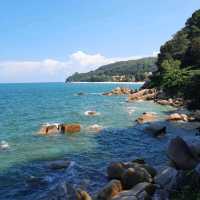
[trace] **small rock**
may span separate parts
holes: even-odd
[[[136,120],[137,122],[141,124],[144,123],[154,121],[156,120],[156,115],[152,113],[144,113],[137,119]]]
[[[76,192],[76,200],[92,200],[91,196],[85,191],[80,189],[77,189]]]
[[[96,133],[100,132],[103,128],[103,127],[97,124],[95,124],[88,127],[88,129],[89,132],[98,132]]]
[[[52,161],[48,162],[48,168],[53,169],[51,170],[56,170],[65,169],[69,167],[70,163],[70,161],[64,160],[60,160],[56,161]]]

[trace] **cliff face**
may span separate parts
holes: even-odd
[[[142,81],[146,80],[151,73],[157,69],[155,64],[157,59],[153,57],[148,57],[150,58],[145,58],[137,60],[133,60],[117,62],[115,63],[102,66],[95,70],[87,73],[76,73],[66,79],[66,82],[95,82],[114,81],[118,82],[135,81]]]

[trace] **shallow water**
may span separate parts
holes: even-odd
[[[75,84],[53,83],[47,83],[45,84],[0,84],[0,141],[4,140],[9,144],[9,148],[5,150],[0,151],[0,199],[35,199],[57,181],[64,180],[84,188],[93,193],[99,189],[106,181],[106,167],[112,161],[122,160],[127,161],[139,157],[143,157],[150,163],[157,166],[161,166],[166,161],[165,150],[167,144],[170,138],[180,134],[184,137],[190,137],[185,130],[176,129],[170,124],[166,123],[168,132],[167,137],[160,139],[153,138],[145,133],[142,128],[138,126],[134,127],[136,118],[144,112],[156,112],[161,120],[166,116],[167,112],[174,109],[170,107],[157,105],[151,102],[144,102],[126,103],[127,96],[114,96],[110,97],[101,95],[102,92],[108,91],[120,85],[121,84]],[[82,127],[81,133],[52,136],[38,136],[36,134],[41,124],[55,122],[80,123]],[[60,172],[48,170],[45,166],[46,160],[58,160],[63,158],[73,161],[69,169]],[[87,131],[87,127],[94,124],[102,125],[105,129],[99,133],[92,133]],[[43,185],[35,188],[29,181],[31,176],[43,179]],[[94,117],[86,116],[84,113],[89,110],[95,110],[101,114]],[[123,85],[123,87],[137,88],[141,85]],[[84,92],[86,95],[78,96],[78,92]]]

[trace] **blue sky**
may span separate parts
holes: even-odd
[[[0,0],[0,82],[25,82],[64,81],[65,77],[77,71],[84,72],[95,68],[101,65],[120,60],[132,59],[152,55],[159,51],[160,46],[174,34],[178,30],[183,27],[186,20],[196,10],[200,8],[200,0],[166,0],[164,1],[158,0],[56,0]]]

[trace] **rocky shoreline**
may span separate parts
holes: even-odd
[[[200,141],[192,144],[185,141],[180,137],[175,137],[170,141],[166,151],[169,162],[165,164],[165,168],[158,172],[154,167],[149,165],[144,159],[139,158],[135,160],[127,162],[119,162],[111,163],[107,168],[107,175],[108,183],[98,192],[92,196],[86,191],[85,191],[80,188],[74,188],[65,182],[59,183],[52,189],[49,191],[47,196],[40,198],[46,200],[62,200],[66,199],[73,200],[140,200],[148,199],[157,200],[164,200],[173,199],[172,196],[178,192],[182,191],[185,187],[185,186],[198,188],[200,185]],[[179,108],[184,106],[184,102],[180,99],[161,99],[160,96],[155,89],[144,89],[137,91],[127,88],[119,88],[119,87],[108,92],[102,94],[107,96],[128,95],[128,102],[131,102],[141,100],[152,100],[157,103],[163,105],[175,106],[175,107]],[[149,133],[154,137],[163,137],[167,133],[166,126],[160,124],[155,113],[144,113],[136,120],[139,125],[144,124],[145,126],[145,132]],[[199,111],[188,113],[190,114],[180,113],[181,109],[173,113],[169,114],[165,120],[171,122],[180,122],[191,123],[200,119]],[[80,132],[80,124],[60,124],[55,131],[71,133]],[[66,168],[68,164],[60,162],[62,163],[51,163],[50,167],[54,169]],[[47,134],[49,128],[43,126],[40,131],[43,134]],[[54,125],[52,129],[50,128],[50,132],[55,130],[56,125]],[[90,113],[91,116],[95,116],[95,113]]]

